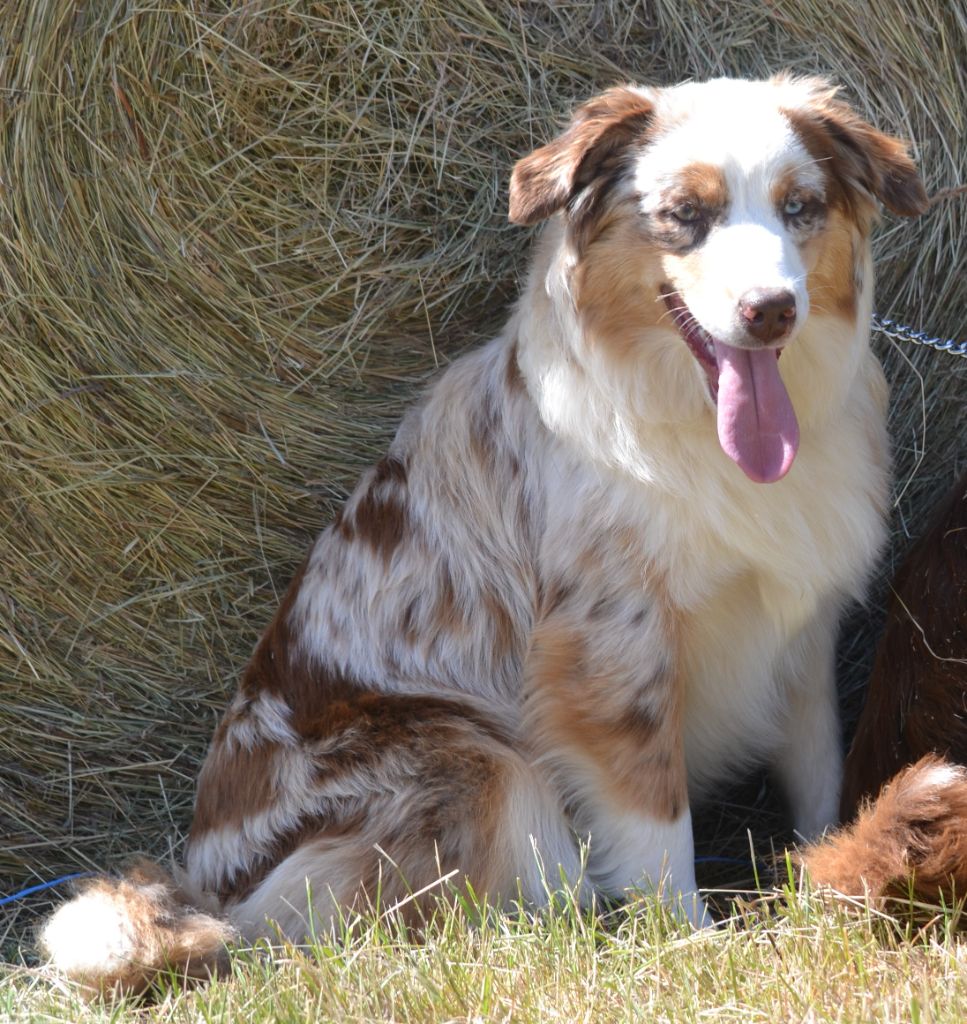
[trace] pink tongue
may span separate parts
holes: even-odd
[[[713,339],[719,370],[717,404],[717,427],[721,447],[752,481],[763,483],[780,480],[788,471],[798,451],[799,431],[794,410],[779,374],[776,351],[771,349],[749,350],[732,347]]]

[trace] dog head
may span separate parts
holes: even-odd
[[[797,340],[810,313],[855,322],[870,284],[865,273],[866,243],[878,200],[895,213],[910,216],[924,211],[928,199],[903,143],[881,133],[858,117],[824,80],[780,76],[765,82],[722,80],[655,90],[630,86],[611,89],[580,107],[561,136],[517,163],[511,180],[510,219],[528,225],[561,212],[571,263],[569,290],[589,341],[629,355],[672,331],[690,355],[691,377],[716,412],[720,445],[753,481],[774,481],[786,474],[798,449],[799,427],[779,370],[779,355]]]

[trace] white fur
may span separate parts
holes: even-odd
[[[280,698],[264,692],[254,701],[249,704],[246,716],[233,722],[229,728],[228,739],[246,749],[250,749],[267,740],[286,746],[293,746],[297,740],[290,724],[291,712],[287,704]],[[234,708],[240,707],[241,703],[237,698],[233,703]]]
[[[699,894],[695,877],[691,813],[686,809],[674,820],[669,822],[599,806],[594,808],[589,830],[589,875],[596,886],[610,895],[624,895],[634,889],[656,894],[677,913],[683,913],[692,924],[701,927],[711,924],[711,918]]]
[[[559,796],[546,782],[541,773],[526,770],[517,772],[508,790],[505,818],[508,831],[501,837],[507,852],[508,876],[519,875],[521,899],[533,906],[546,905],[549,894],[558,891],[564,883],[575,892],[579,899],[586,896],[590,890],[576,836],[560,805]]]
[[[839,608],[833,603],[825,608],[792,640],[777,668],[777,678],[784,689],[786,705],[774,758],[777,772],[788,796],[796,832],[805,840],[814,840],[837,819],[842,771],[841,739],[838,718],[835,673],[835,622]]]
[[[941,789],[961,783],[967,778],[967,772],[962,766],[946,763],[931,766],[915,775],[911,791]]]
[[[130,960],[138,947],[130,931],[131,924],[122,906],[115,901],[110,893],[96,890],[82,893],[70,902],[61,906],[45,925],[42,938],[45,951],[58,968],[73,977],[84,977],[102,972],[113,972]]]

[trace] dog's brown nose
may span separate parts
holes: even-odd
[[[738,302],[739,311],[748,333],[760,342],[769,343],[781,338],[791,330],[796,318],[795,295],[787,289],[751,289],[742,295]]]

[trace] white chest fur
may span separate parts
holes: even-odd
[[[797,460],[787,478],[767,486],[750,482],[723,456],[714,438],[682,426],[659,449],[670,455],[677,445],[689,456],[681,464],[674,494],[665,486],[644,486],[638,492],[638,508],[648,507],[643,539],[649,561],[660,574],[676,612],[680,666],[685,692],[684,722],[686,757],[693,794],[726,777],[729,768],[763,759],[776,749],[788,711],[788,677],[808,680],[820,630],[819,646],[829,645],[843,600],[860,597],[884,537],[883,512],[887,481],[886,441],[880,416],[869,412],[882,401],[882,378],[871,358],[868,374],[857,374],[852,396],[841,414],[805,434]]]

